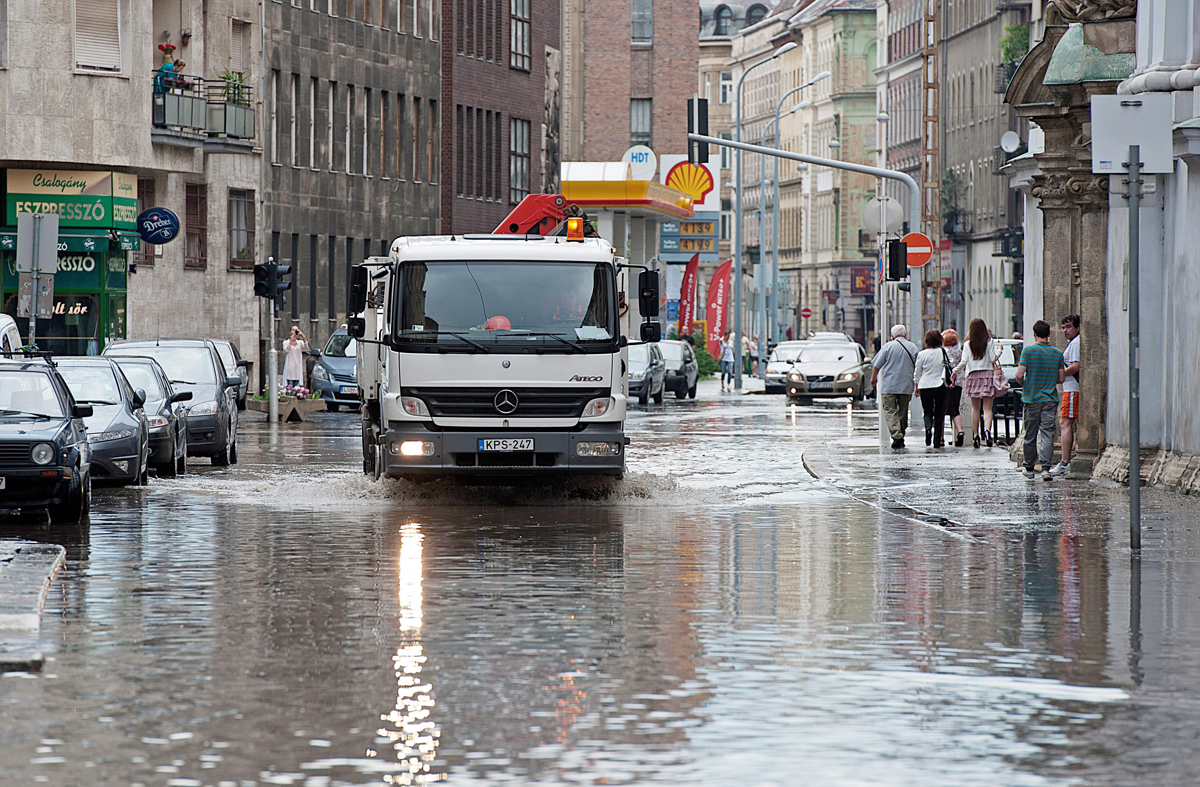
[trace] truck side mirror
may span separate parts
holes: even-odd
[[[659,316],[659,275],[657,271],[642,271],[639,275],[639,308],[643,318],[653,318]]]
[[[359,264],[351,268],[348,293],[348,314],[358,314],[364,311],[366,307],[366,300],[369,283],[369,274],[367,269]]]
[[[640,329],[641,341],[649,343],[656,343],[660,341],[662,336],[661,323],[657,322],[646,322],[641,324]],[[654,302],[657,304],[657,300]]]
[[[356,339],[360,339],[364,337],[365,333],[365,319],[361,317],[347,317],[346,329],[349,336]]]

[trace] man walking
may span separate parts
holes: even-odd
[[[1050,325],[1040,319],[1032,325],[1036,344],[1023,348],[1015,378],[1023,385],[1022,394],[1024,417],[1023,476],[1033,480],[1035,459],[1041,462],[1044,480],[1051,480],[1050,464],[1053,452],[1055,417],[1058,401],[1057,384],[1063,380],[1063,354],[1049,343]]]
[[[907,340],[907,328],[902,323],[892,326],[890,333],[892,340],[883,345],[873,360],[872,384],[881,400],[884,418],[892,441],[892,449],[904,448],[904,437],[908,423],[909,405],[912,397],[915,362],[919,351],[916,345]]]
[[[1080,316],[1072,314],[1062,318],[1062,330],[1068,341],[1063,360],[1065,366],[1064,371],[1062,404],[1059,412],[1061,439],[1061,461],[1049,470],[1052,476],[1064,475],[1069,472],[1075,437],[1075,424],[1079,414],[1080,394],[1079,376],[1080,368]]]

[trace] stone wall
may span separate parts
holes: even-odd
[[[1160,449],[1142,449],[1140,471],[1142,484],[1157,487],[1184,494],[1200,494],[1200,455],[1174,452]],[[1093,477],[1108,479],[1123,484],[1129,484],[1129,450],[1120,446],[1108,446],[1095,466]]]

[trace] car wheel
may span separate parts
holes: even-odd
[[[182,476],[186,474],[187,442],[185,432],[182,445],[179,449],[179,455],[175,462],[175,476]]]
[[[331,401],[327,401],[327,410],[330,412],[339,412],[341,405]]]
[[[138,486],[147,486],[149,482],[149,457],[147,456],[146,460],[142,462],[141,470],[137,480],[135,483]]]
[[[654,393],[653,399],[655,404],[662,404],[664,399],[665,385],[655,394]]]
[[[687,392],[688,398],[695,399],[697,395],[697,391],[698,381],[693,383]]]
[[[77,524],[87,515],[90,505],[90,476],[85,477],[77,464],[70,483],[67,498],[62,504],[49,507],[50,520],[57,524]]]
[[[211,455],[212,465],[223,467],[230,465],[230,445],[227,445],[218,452]]]
[[[229,447],[229,458],[230,464],[237,464],[238,460],[238,456],[236,439],[236,437]]]
[[[243,397],[239,398],[236,403],[237,409],[243,411],[247,409],[247,401],[244,395]]]
[[[638,402],[642,405],[648,404],[649,400],[648,386],[638,397]]]
[[[676,399],[685,399],[687,396],[687,390],[683,388],[679,388],[673,392]]]

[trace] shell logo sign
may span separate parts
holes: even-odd
[[[698,205],[704,202],[706,197],[714,188],[713,178],[707,168],[695,165],[685,160],[678,163],[670,169],[665,180],[664,185],[678,190],[692,197],[693,203]]]

